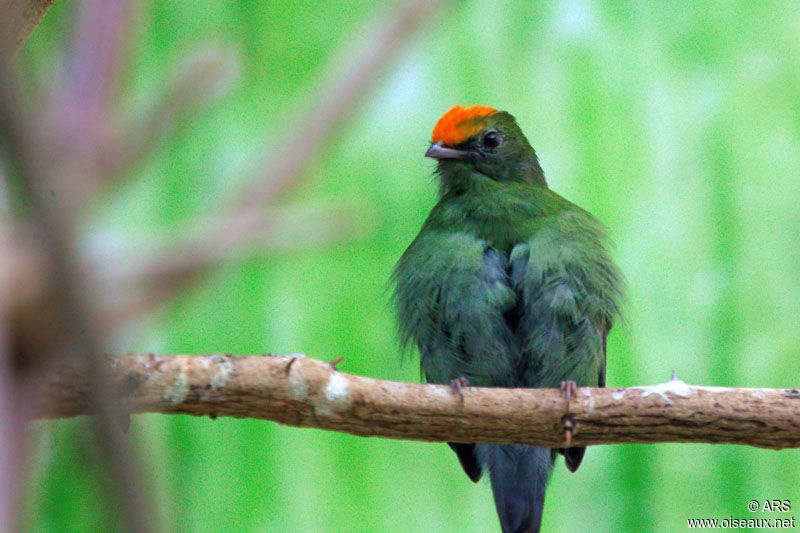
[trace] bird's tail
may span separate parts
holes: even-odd
[[[488,466],[494,498],[503,533],[534,533],[539,531],[541,522],[545,493],[545,488],[552,465],[551,449],[547,448],[515,445],[489,445],[476,445],[476,453],[481,464]]]

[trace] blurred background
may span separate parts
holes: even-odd
[[[454,104],[484,104],[513,113],[538,153],[551,188],[595,214],[610,229],[629,288],[625,318],[608,337],[608,387],[666,382],[672,370],[690,384],[749,387],[800,386],[800,21],[794,2],[724,2],[701,8],[696,3],[563,1],[530,3],[475,1],[423,4],[335,0],[310,6],[294,2],[83,2],[56,1],[16,58],[26,111],[65,143],[62,150],[103,179],[77,202],[73,213],[81,252],[110,289],[97,295],[109,318],[104,346],[110,353],[301,353],[327,361],[344,355],[339,370],[377,378],[419,382],[417,353],[401,362],[387,286],[392,268],[435,202],[434,162],[423,157],[435,121]],[[371,438],[282,426],[265,421],[146,415],[133,417],[128,433],[152,490],[157,526],[172,531],[494,531],[497,523],[488,481],[471,484],[447,445]],[[686,529],[686,518],[771,517],[746,511],[749,499],[788,499],[800,515],[800,451],[712,445],[594,446],[575,475],[558,462],[546,498],[543,531],[670,531]],[[121,528],[86,418],[35,422],[26,447],[22,528],[31,531],[106,531]],[[14,196],[5,190],[1,205],[7,212]]]

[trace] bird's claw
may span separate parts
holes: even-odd
[[[565,434],[565,447],[570,447],[571,443],[572,436],[575,428],[575,421],[573,415],[568,414],[563,417],[563,423]]]
[[[567,381],[562,381],[560,384],[559,389],[564,396],[567,402],[568,407],[570,400],[573,395],[577,395],[577,385],[575,381],[569,380]]]
[[[454,393],[458,393],[460,397],[462,405],[464,402],[463,389],[469,385],[468,381],[464,376],[457,378],[450,381],[450,386],[453,392]]]
[[[567,405],[567,413],[564,417],[563,420],[565,435],[565,446],[570,447],[572,436],[575,426],[574,417],[569,414],[569,406],[572,396],[577,396],[577,385],[575,381],[567,380],[560,383],[559,389],[566,399]]]

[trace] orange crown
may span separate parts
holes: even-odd
[[[449,146],[453,146],[461,143],[468,139],[483,128],[483,121],[487,117],[497,113],[496,109],[486,106],[477,105],[471,106],[456,105],[444,114],[438,121],[432,133],[432,142],[441,142]]]

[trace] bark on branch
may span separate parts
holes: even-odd
[[[574,424],[573,445],[621,443],[690,442],[742,444],[774,449],[800,447],[800,389],[752,389],[690,386],[678,379],[654,386],[614,389],[580,388],[569,404],[557,389],[499,389],[465,387],[462,399],[447,386],[383,381],[339,372],[327,363],[301,356],[155,355],[115,356],[109,360],[114,389],[122,405],[133,413],[182,414],[266,419],[289,425],[343,431],[357,435],[433,441],[490,442],[564,446],[565,425]],[[49,418],[84,415],[93,412],[87,402],[89,386],[85,373],[77,364],[52,370],[38,393],[35,407],[37,416]]]

